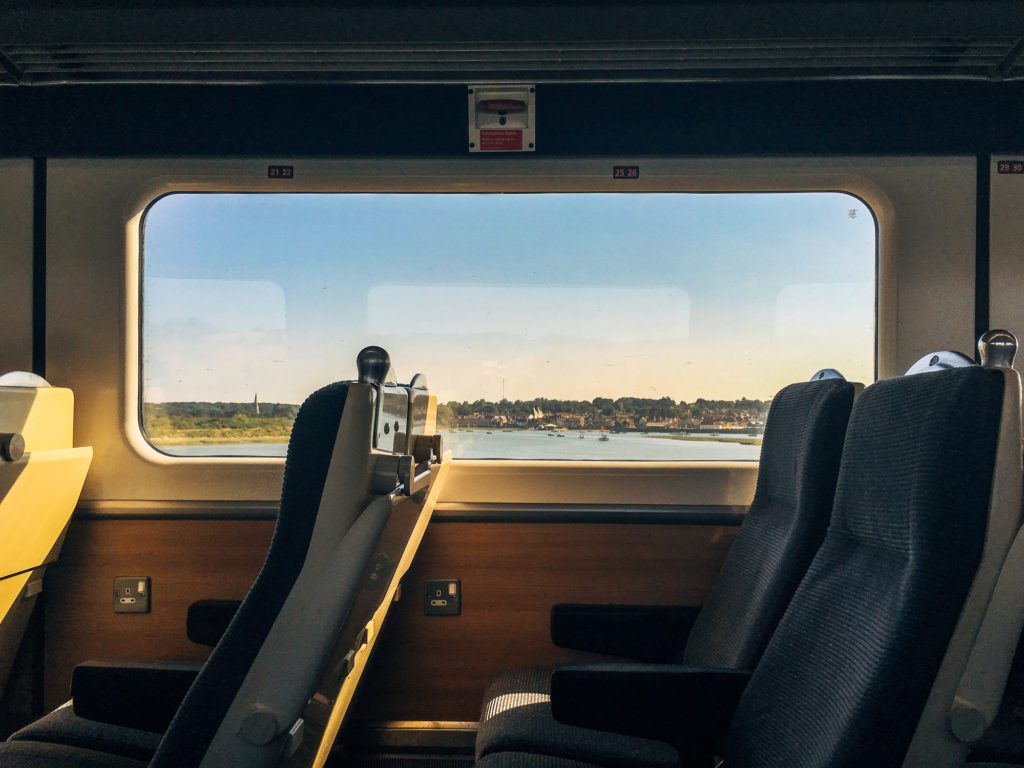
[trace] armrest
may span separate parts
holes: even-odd
[[[75,667],[72,677],[72,694],[74,713],[86,719],[161,733],[166,730],[204,662],[157,661],[153,662],[127,661],[89,661]]]
[[[711,752],[715,740],[725,734],[743,692],[751,675],[751,671],[648,664],[558,665],[552,677],[552,711],[556,720],[568,724],[670,742],[679,747],[681,752]]]
[[[682,606],[596,605],[559,604],[552,607],[551,616],[551,638],[555,645],[564,648],[607,654],[647,662],[670,662],[678,660],[701,607]]]
[[[228,600],[201,600],[190,604],[187,611],[186,628],[187,638],[194,643],[210,646],[216,646],[240,607],[242,601]]]

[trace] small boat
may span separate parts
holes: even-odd
[[[579,435],[579,439],[585,439],[585,434],[582,432],[580,432]]]
[[[610,441],[610,437],[606,433],[602,433],[599,439],[599,441]]]
[[[556,437],[564,438],[565,436],[564,434],[560,433],[556,435],[558,436]]]
[[[491,431],[487,431],[486,434],[491,435],[494,433]]]
[[[547,432],[548,436],[556,436],[554,432]]]

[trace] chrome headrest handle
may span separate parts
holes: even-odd
[[[1012,368],[1018,345],[1017,337],[1011,332],[1003,329],[992,329],[983,334],[978,341],[979,358],[982,366],[997,368]]]
[[[388,352],[379,346],[368,346],[361,350],[357,356],[358,383],[371,384],[379,387],[384,384],[391,367],[391,361]]]

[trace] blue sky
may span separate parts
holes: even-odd
[[[438,194],[434,195],[174,194],[154,203],[144,224],[144,399],[153,402],[181,400],[269,401],[298,402],[323,383],[354,376],[354,355],[367,343],[387,347],[402,380],[423,371],[442,400],[485,399],[548,397],[591,399],[595,396],[769,397],[780,387],[828,365],[864,382],[873,377],[875,223],[863,202],[844,194],[580,194]]]

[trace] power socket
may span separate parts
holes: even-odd
[[[428,580],[425,585],[424,602],[424,614],[430,616],[448,616],[461,614],[461,581],[458,579]]]
[[[150,576],[135,576],[133,577],[115,577],[113,592],[113,605],[115,613],[148,613],[150,609]]]

